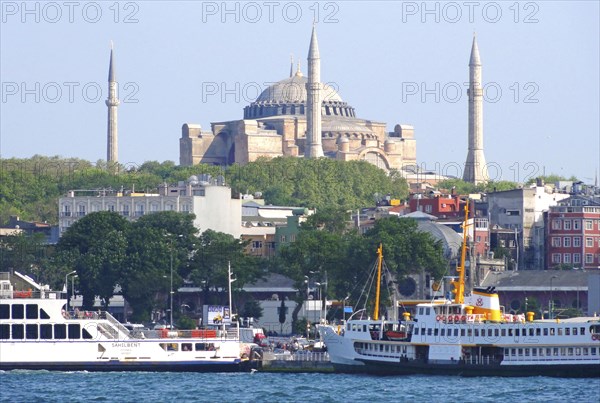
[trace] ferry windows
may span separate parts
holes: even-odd
[[[57,339],[66,339],[66,325],[64,324],[55,324],[54,327],[54,338]]]
[[[506,336],[506,329],[502,328],[504,329],[501,329],[501,336],[504,337]]]
[[[12,327],[12,339],[23,339],[24,337],[24,326],[21,324],[13,324]]]
[[[583,347],[582,350],[582,354],[587,356],[588,354],[588,349],[587,347]]]
[[[579,356],[580,354],[581,356],[581,348],[577,347],[576,349],[575,347],[575,355]]]
[[[545,353],[544,355],[545,350],[544,348],[540,348],[539,351],[539,356],[541,357],[545,355]]]
[[[475,333],[475,337],[479,337],[479,329],[475,329],[474,331]]]
[[[85,339],[93,339],[93,337],[84,327],[82,330],[82,338]]]
[[[513,329],[511,328],[509,329],[508,330],[508,336],[513,336]]]
[[[557,330],[557,334],[558,336],[562,336],[562,328],[558,328]]]
[[[518,337],[520,336],[520,329],[516,328],[518,329],[515,329],[515,336]]]
[[[12,307],[12,319],[24,319],[24,306],[21,304],[13,304]]]
[[[182,351],[192,351],[192,344],[190,343],[182,343]]]
[[[518,355],[521,356],[523,355],[523,350],[524,349],[520,348],[518,350]]]
[[[596,349],[597,348],[594,347],[590,348],[591,355],[596,355]]]
[[[532,356],[537,356],[537,350],[536,348],[532,348],[532,352],[531,350]]]
[[[81,337],[81,332],[80,325],[78,324],[69,324],[68,327],[68,338],[71,339],[80,339]]]
[[[443,328],[441,330],[441,336],[445,336],[445,330],[447,329]]]
[[[26,339],[38,339],[38,325],[36,324],[27,324],[25,330],[25,335]]]
[[[525,348],[524,351],[525,354],[524,355],[528,357],[530,354],[530,350],[529,348]]]
[[[585,329],[584,327],[580,327],[580,335],[585,335]]]
[[[0,319],[9,319],[10,317],[10,312],[9,305],[7,304],[0,304]]]
[[[470,339],[471,338],[473,334],[473,331],[470,327],[467,331],[467,335]]]
[[[367,332],[367,325],[363,325],[363,330],[361,331],[366,332]]]
[[[548,328],[543,328],[543,334],[544,336],[548,336]]]
[[[419,329],[420,328],[416,327],[414,329],[414,334],[417,335],[419,334]]]
[[[565,328],[565,335],[568,336],[570,335],[570,328]]]
[[[430,309],[428,306],[426,309],[426,315],[430,315]]]
[[[38,305],[36,304],[27,304],[26,307],[26,319],[38,319]]]
[[[494,329],[494,335],[496,338],[499,337],[499,329],[495,328],[497,329]]]
[[[9,339],[10,337],[10,325],[6,324],[0,324],[0,340],[4,339]]]
[[[48,324],[41,324],[40,327],[40,338],[44,340],[51,340],[52,338],[52,325]]]
[[[535,329],[535,332],[536,336],[541,336],[541,327],[540,329],[539,327]]]
[[[555,330],[554,328],[550,328],[550,335],[553,336],[555,335]]]
[[[46,312],[44,309],[40,308],[40,319],[50,319],[50,317]]]
[[[211,351],[215,349],[215,345],[211,343],[198,343],[194,344],[194,349],[197,351]]]
[[[464,329],[460,329],[461,335],[461,337],[465,337],[465,329],[463,328]]]
[[[434,330],[434,336],[438,336],[439,330],[440,329],[436,328]]]
[[[427,335],[430,336],[432,335],[432,328],[428,328],[427,331]]]
[[[454,336],[457,337],[458,337],[458,328],[455,328],[454,331]]]
[[[529,336],[534,336],[534,330],[535,329],[531,328],[529,330]]]
[[[346,327],[347,331],[350,331],[351,329],[351,325],[349,322]]]
[[[552,354],[552,349],[550,348],[546,348],[546,356],[551,356]]]

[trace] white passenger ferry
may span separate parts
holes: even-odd
[[[212,329],[181,331],[170,331],[166,329],[158,331],[131,332],[106,311],[67,311],[67,302],[63,293],[50,291],[44,288],[23,290],[15,290],[11,283],[9,273],[0,273],[0,370],[29,369],[107,371],[180,371],[221,372],[249,370],[260,363],[260,354],[253,342],[253,330],[241,328],[231,329]]]
[[[533,312],[528,312],[527,316],[504,313],[494,289],[475,289],[470,296],[464,296],[464,245],[459,281],[452,281],[456,292],[454,300],[435,300],[417,305],[414,317],[405,312],[403,319],[398,321],[379,319],[377,307],[372,319],[350,319],[343,327],[321,326],[320,331],[328,350],[331,361],[336,371],[388,374],[433,374],[475,376],[489,375],[498,376],[526,376],[543,375],[561,377],[600,377],[600,322],[598,317],[581,317],[569,319],[535,320]],[[382,252],[379,247],[379,274],[381,270]]]

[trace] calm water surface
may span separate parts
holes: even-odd
[[[542,377],[522,378],[469,378],[434,376],[380,377],[361,375],[327,374],[301,374],[245,373],[223,374],[116,372],[108,373],[23,371],[0,372],[0,402],[143,402],[257,402],[261,403],[282,402],[404,402],[505,402],[509,403],[526,402],[600,402],[600,379],[559,379]]]

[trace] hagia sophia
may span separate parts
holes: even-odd
[[[209,131],[203,130],[199,124],[187,123],[183,124],[180,142],[180,164],[186,166],[202,163],[221,165],[246,164],[262,157],[290,156],[311,158],[323,156],[343,161],[366,160],[385,170],[398,169],[416,165],[416,143],[413,126],[396,123],[393,132],[386,132],[386,123],[357,117],[355,109],[341,98],[333,87],[320,83],[320,57],[315,29],[313,27],[308,58],[308,77],[303,74],[299,64],[295,72],[291,67],[289,77],[275,83],[264,90],[254,102],[244,108],[243,118],[224,122],[213,122]]]
[[[420,173],[416,158],[416,143],[413,126],[405,124],[396,124],[392,132],[387,132],[386,123],[357,117],[356,110],[341,98],[334,88],[322,82],[320,78],[320,54],[315,26],[313,27],[307,60],[307,77],[301,72],[300,63],[294,73],[293,63],[288,77],[266,88],[254,102],[244,108],[243,118],[224,122],[212,122],[210,130],[203,131],[199,124],[184,123],[179,141],[180,155],[180,166],[190,166],[202,163],[223,166],[236,164],[244,165],[261,157],[273,158],[281,156],[312,158],[326,157],[342,161],[365,160],[386,171],[397,170],[422,180],[425,173]],[[474,35],[469,65],[468,114],[468,150],[462,180],[476,184],[489,181],[483,148],[483,107],[481,62],[477,42]],[[111,48],[108,83],[109,87],[107,137],[107,163],[118,163],[117,86],[115,75],[113,53]]]

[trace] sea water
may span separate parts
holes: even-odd
[[[250,373],[225,373],[221,374],[189,373],[112,372],[108,373],[28,371],[0,372],[0,402],[129,402],[144,403],[167,402],[255,402],[259,403],[292,402],[314,403],[329,402],[480,402],[600,402],[600,378],[571,379],[540,377],[521,378],[421,376],[369,376],[365,375],[290,373],[283,374],[258,372]]]

